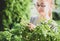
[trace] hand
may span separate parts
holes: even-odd
[[[34,24],[30,23],[29,22],[28,26],[30,30],[33,30],[36,26]]]

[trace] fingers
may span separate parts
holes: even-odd
[[[30,30],[33,30],[36,26],[34,24],[30,23],[29,22],[28,26]]]

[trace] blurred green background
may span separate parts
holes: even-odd
[[[55,2],[55,9],[53,11],[53,18],[60,26],[60,0],[55,0],[54,4]]]

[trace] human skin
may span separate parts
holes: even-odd
[[[52,18],[52,12],[53,4],[52,0],[37,0],[36,4],[36,8],[39,13],[41,17],[40,18],[42,17],[46,19],[47,20],[48,18],[48,20]]]

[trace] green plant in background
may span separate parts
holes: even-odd
[[[59,36],[60,32],[58,31],[59,32],[55,32],[51,29],[50,28],[49,24],[52,22],[50,21],[47,23],[42,22],[42,24],[41,25],[36,27],[35,29],[30,31],[27,25],[27,23],[29,23],[30,12],[30,8],[31,0],[6,0],[6,9],[2,11],[6,13],[2,15],[4,15],[3,18],[3,23],[5,31],[0,31],[0,41],[60,41],[60,36],[59,38],[60,34]]]
[[[58,21],[59,19],[60,21],[60,0],[54,0],[55,2],[54,1],[55,5],[55,9],[53,11],[53,19]]]
[[[11,28],[15,25],[22,24],[26,25],[25,24],[30,21],[28,21],[29,19],[30,11],[29,13],[30,5],[30,0],[6,0],[6,9],[4,11],[5,13],[3,19],[3,23],[5,28]],[[27,3],[28,3],[28,4],[27,5]]]

